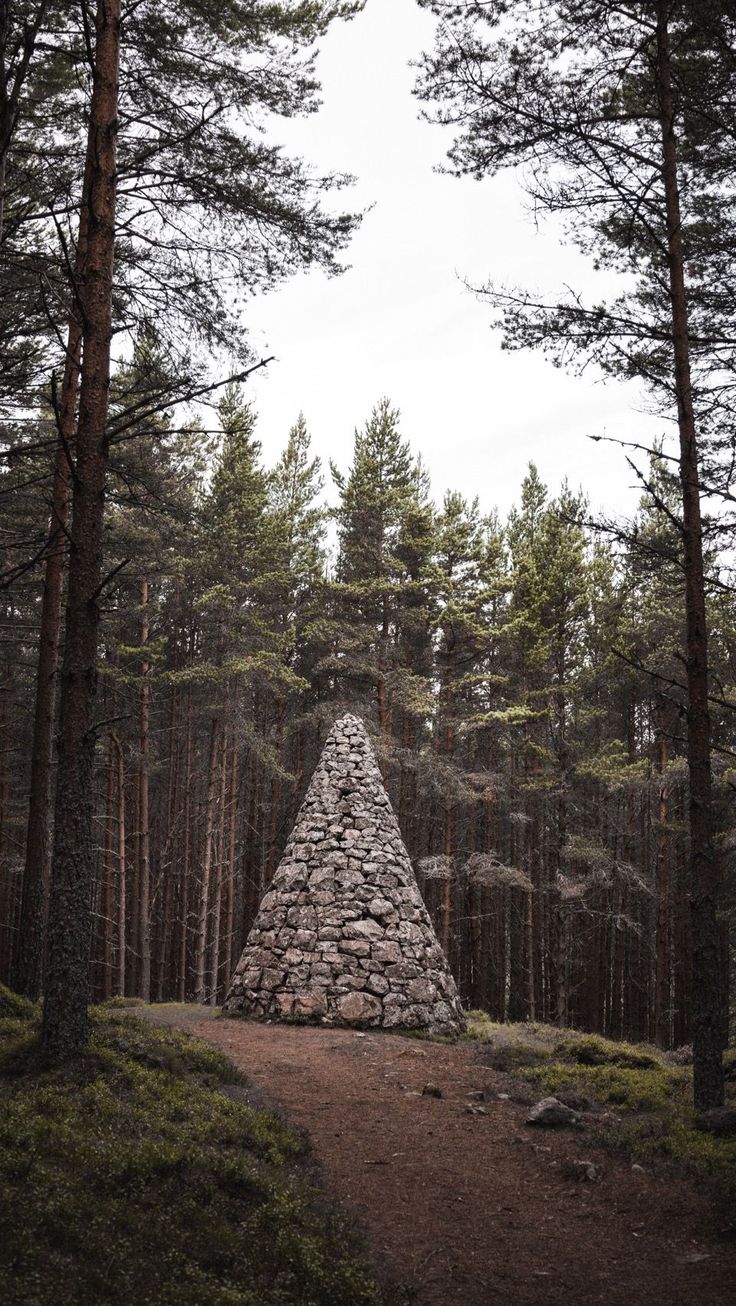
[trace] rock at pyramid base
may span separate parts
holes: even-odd
[[[336,723],[326,743],[281,862],[261,905],[225,1001],[224,1013],[255,1018],[391,1029],[411,1028],[446,1034],[459,1032],[465,1023],[456,987],[418,889],[414,873],[362,722],[348,715]]]

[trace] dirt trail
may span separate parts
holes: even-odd
[[[389,1035],[206,1019],[203,1010],[159,1008],[152,1018],[179,1025],[219,1047],[290,1122],[308,1132],[330,1193],[354,1212],[392,1280],[411,1289],[408,1299],[421,1306],[588,1306],[600,1302],[626,1306],[733,1306],[736,1277],[736,1246],[716,1238],[717,1218],[708,1202],[688,1185],[631,1169],[629,1163],[594,1151],[583,1134],[536,1131],[525,1125],[526,1108],[494,1096],[508,1087],[502,1077],[478,1062],[473,1044],[443,1045]],[[599,1184],[582,1183],[566,1176],[566,1163],[580,1158],[596,1160],[605,1171]],[[442,1099],[421,1095],[427,1082],[441,1088]],[[483,1114],[467,1094],[484,1090]]]

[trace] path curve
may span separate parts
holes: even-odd
[[[176,1024],[219,1048],[291,1123],[307,1131],[329,1192],[355,1215],[394,1283],[406,1285],[416,1306],[634,1306],[732,1306],[736,1267],[736,1247],[717,1238],[717,1219],[708,1201],[687,1184],[632,1169],[625,1160],[598,1153],[587,1144],[584,1133],[539,1132],[524,1125],[527,1108],[495,1095],[509,1088],[502,1076],[478,1063],[477,1045],[431,1043],[394,1035],[201,1018],[204,1009],[148,1009],[153,1020]],[[578,1159],[592,1159],[604,1168],[601,1182],[589,1185],[567,1177],[566,1166]],[[442,1098],[421,1095],[427,1082],[441,1089]],[[481,1112],[471,1093],[485,1092]]]

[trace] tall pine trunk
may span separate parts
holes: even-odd
[[[8,831],[8,809],[9,791],[7,749],[9,738],[8,725],[10,690],[12,681],[10,666],[6,666],[0,691],[0,975],[7,975],[12,955],[13,925],[14,910],[12,884],[9,862],[6,851],[9,844]]]
[[[206,1002],[206,970],[210,892],[213,857],[213,849],[217,796],[219,728],[217,720],[213,719],[211,727],[208,767],[208,775],[204,838],[195,957],[195,1000],[199,1003]]]
[[[699,478],[699,458],[691,376],[689,331],[675,126],[675,108],[669,36],[670,0],[657,0],[657,85],[662,137],[662,170],[666,208],[671,315],[680,452],[680,477],[682,497],[686,624],[686,664],[688,699],[688,767],[690,788],[691,898],[693,941],[693,1018],[694,1096],[696,1109],[704,1110],[722,1105],[724,1097],[718,907],[720,886],[718,861],[714,846],[711,761],[711,732],[708,697],[708,643],[705,603],[703,544]]]
[[[150,665],[146,656],[146,649],[149,639],[149,618],[148,613],[149,591],[148,580],[142,579],[140,590],[140,644],[142,649],[139,724],[138,819],[139,882],[139,915],[140,975],[139,994],[144,1002],[150,1002],[151,990],[151,895],[149,773],[150,695],[149,675]]]
[[[125,761],[121,742],[116,734],[111,733],[110,737],[111,745],[115,748],[117,760],[118,837],[117,916],[117,947],[116,996],[124,997],[126,989],[126,960],[127,942],[126,927],[127,893],[126,809],[125,798]]]
[[[69,321],[65,363],[57,417],[59,435],[54,470],[49,535],[40,618],[39,643],[32,742],[29,805],[18,945],[14,968],[14,988],[35,1001],[40,994],[43,971],[48,903],[53,807],[53,750],[59,654],[61,645],[63,588],[72,482],[69,451],[74,447],[82,344],[82,325],[75,307]],[[81,204],[75,268],[75,276],[82,277],[88,236],[90,165],[88,157]]]
[[[667,775],[668,759],[668,743],[661,728],[657,742],[659,782],[658,819],[656,841],[656,919],[655,942],[655,1040],[661,1048],[669,1048],[671,1044],[670,950],[669,943],[670,930],[669,843],[667,833],[667,826],[669,819],[669,787]]]
[[[74,471],[66,633],[61,679],[58,777],[48,936],[49,949],[43,1024],[43,1044],[48,1051],[72,1054],[86,1042],[91,923],[90,902],[94,876],[93,797],[97,655],[105,485],[108,456],[107,422],[109,399],[115,221],[119,54],[121,17],[120,0],[98,0],[89,136],[91,166],[87,255],[78,290],[82,321],[83,358]]]
[[[115,772],[114,745],[110,740],[106,770],[107,776],[104,825],[103,866],[104,907],[103,912],[103,975],[102,990],[104,999],[112,998],[113,986],[113,932],[114,910],[114,886],[115,882],[113,850],[113,810],[115,791]]]
[[[186,720],[185,761],[182,816],[183,834],[183,843],[179,884],[179,937],[177,979],[177,994],[179,1002],[185,1002],[187,994],[187,958],[191,856],[191,806],[193,734],[192,725],[192,697],[190,688],[187,694]]]
[[[239,753],[237,737],[233,731],[230,771],[230,789],[228,826],[227,887],[225,923],[225,953],[224,988],[228,990],[234,962],[234,927],[236,903],[236,867],[239,795]]]

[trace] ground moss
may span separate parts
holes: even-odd
[[[736,1200],[736,1139],[718,1138],[694,1128],[688,1119],[650,1115],[622,1121],[613,1127],[608,1141],[623,1147],[640,1161],[656,1167],[673,1162],[692,1176],[710,1184],[716,1194],[722,1198],[733,1219]]]
[[[125,1010],[146,1005],[142,998],[122,996],[118,996],[107,999],[101,1003],[99,1009],[101,1011]]]
[[[656,1053],[634,1045],[605,1039],[599,1036],[577,1034],[558,1040],[554,1047],[554,1053],[563,1060],[586,1066],[611,1065],[629,1069],[658,1069],[661,1061]]]
[[[614,1065],[570,1065],[561,1060],[554,1059],[526,1069],[525,1077],[547,1094],[568,1090],[581,1094],[593,1102],[612,1107],[619,1111],[634,1112],[661,1110],[665,1111],[675,1106],[675,1099],[686,1096],[689,1078],[687,1072],[670,1070],[658,1065],[640,1069],[629,1069]]]
[[[17,1019],[31,1021],[36,1015],[36,1009],[33,1003],[0,984],[0,1019]]]
[[[651,1166],[673,1165],[691,1176],[710,1183],[715,1194],[728,1205],[736,1202],[736,1139],[716,1137],[697,1128],[692,1105],[692,1067],[673,1063],[655,1047],[618,1042],[569,1030],[562,1037],[559,1028],[536,1023],[498,1025],[481,1012],[470,1013],[467,1036],[483,1045],[479,1054],[484,1063],[532,1087],[538,1096],[557,1095],[577,1106],[593,1107],[585,1125],[596,1141],[609,1148],[622,1149],[633,1159]],[[736,1099],[736,1047],[725,1053],[728,1098]]]
[[[83,1057],[66,1065],[48,1060],[39,1050],[36,1011],[18,1007],[0,990],[0,1011],[19,1013],[0,1022],[0,1299],[28,1306],[80,1306],[137,1301],[164,1306],[377,1306],[385,1298],[367,1270],[352,1233],[315,1190],[304,1164],[304,1144],[274,1114],[254,1110],[239,1099],[232,1065],[215,1050],[170,1029],[156,1029],[110,1009],[94,1013],[90,1046]]]

